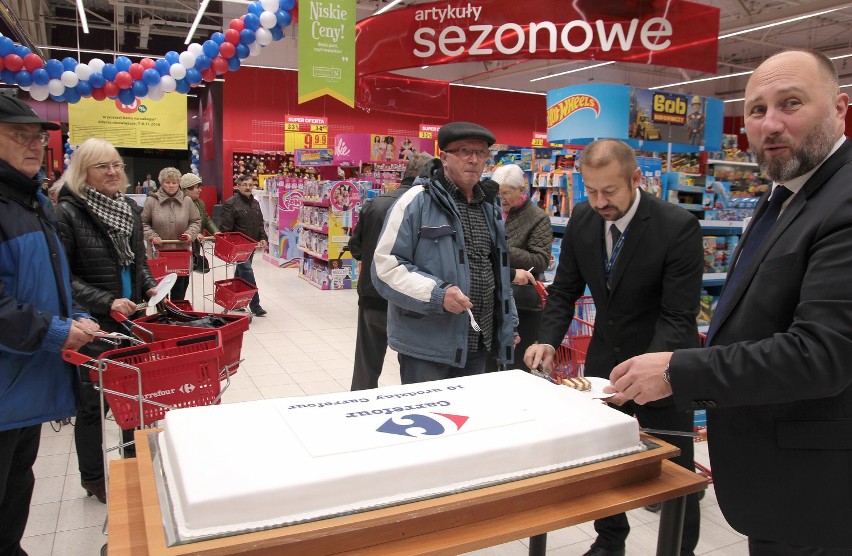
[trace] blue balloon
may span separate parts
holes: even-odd
[[[284,36],[284,32],[282,28],[278,26],[275,26],[270,29],[270,32],[274,41],[276,41],[281,40]]]
[[[295,5],[295,0],[279,0],[279,6],[281,10],[288,11],[292,9]]]
[[[175,51],[168,51],[165,55],[164,57],[167,62],[171,65],[177,63],[179,63],[179,53]]]
[[[235,71],[239,69],[240,65],[241,65],[240,60],[237,56],[233,56],[232,58],[228,59],[228,67],[229,71]]]
[[[82,97],[90,97],[92,93],[93,88],[90,82],[81,80],[78,83],[75,88],[77,92]]]
[[[101,72],[104,78],[108,81],[113,81],[119,71],[116,65],[110,63],[106,63],[103,67]]]
[[[103,74],[99,72],[94,72],[90,74],[88,81],[90,85],[94,88],[100,88],[104,86],[106,82],[106,80]]]
[[[145,82],[140,80],[137,80],[133,82],[131,89],[132,92],[135,97],[144,97],[148,92],[148,86]]]
[[[62,63],[64,70],[69,71],[74,71],[79,63],[75,58],[69,57],[65,57],[67,58],[63,58]]]
[[[65,99],[64,95],[56,95],[50,94],[50,98],[56,102],[63,102],[66,100]]]
[[[202,71],[207,69],[212,65],[212,60],[207,56],[203,54],[196,57],[195,65],[194,67]]]
[[[217,44],[217,45],[221,45],[225,40],[225,37],[223,33],[219,32],[214,32],[211,36],[211,40]]]
[[[143,71],[142,79],[147,86],[156,85],[161,81],[161,75],[156,69],[150,68]]]
[[[190,85],[197,85],[202,81],[202,77],[201,73],[197,67],[187,69],[185,79]]]
[[[259,16],[251,13],[245,15],[244,19],[244,23],[245,29],[255,30],[260,27],[260,23]]]
[[[236,44],[236,52],[235,56],[230,59],[238,58],[239,59],[244,59],[250,56],[250,50],[248,46],[242,43]]]
[[[118,99],[124,104],[129,105],[133,103],[135,99],[135,96],[132,89],[121,89],[118,94]]]
[[[176,80],[176,92],[183,94],[185,94],[189,92],[191,88],[190,84],[185,79]]]
[[[8,69],[3,69],[0,73],[0,80],[8,84],[13,85],[17,84],[15,77],[16,73]]]
[[[191,163],[194,164],[198,164],[199,160],[197,157],[193,156],[192,158],[191,156]]]
[[[33,52],[30,49],[25,46],[21,45],[17,45],[15,48],[15,53],[22,58],[26,57],[29,54]]]
[[[254,15],[259,16],[264,10],[264,9],[260,1],[256,1],[249,4],[248,9],[248,13]]]
[[[50,76],[46,70],[42,68],[38,68],[32,72],[33,83],[42,86],[47,85],[50,79]]]
[[[292,17],[290,13],[284,10],[280,10],[275,13],[277,20],[278,25],[282,27],[289,26],[292,22]]]
[[[114,65],[120,71],[128,71],[130,66],[132,63],[130,59],[124,56],[120,56],[116,58]]]
[[[71,155],[73,152],[70,148],[67,142],[65,145],[66,146],[65,151],[66,154]]]
[[[165,59],[158,59],[155,62],[154,70],[161,76],[169,74],[171,64]]]
[[[256,39],[254,31],[247,29],[243,29],[240,33],[240,43],[246,45],[246,46],[250,45],[254,43]]]
[[[15,52],[15,45],[13,41],[7,37],[3,36],[0,39],[0,56],[4,57],[7,55]]]
[[[19,86],[24,87],[30,86],[33,82],[31,73],[25,69],[21,69],[15,74],[15,78]]]
[[[219,44],[211,40],[206,40],[202,45],[203,54],[212,59],[219,55]]]
[[[58,79],[61,75],[65,69],[63,65],[59,60],[53,59],[49,59],[45,64],[45,68],[50,78],[54,79]]]
[[[67,102],[73,104],[79,102],[81,96],[75,88],[66,88],[63,96]]]

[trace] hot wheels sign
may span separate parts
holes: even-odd
[[[613,1],[595,0],[538,0],[533,11],[528,3],[511,0],[455,0],[428,4],[419,4],[362,20],[357,27],[358,61],[356,71],[359,76],[380,72],[426,65],[502,59],[585,59],[621,61],[686,68],[715,73],[720,9],[684,0]]]
[[[596,119],[600,114],[600,103],[595,97],[584,94],[570,96],[560,101],[547,109],[547,125],[551,128],[567,118],[572,114],[579,110],[587,108],[593,110]]]

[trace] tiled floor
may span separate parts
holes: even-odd
[[[357,294],[353,291],[320,291],[297,277],[295,269],[279,269],[258,259],[254,265],[260,287],[262,305],[270,312],[266,318],[255,318],[243,339],[242,355],[245,360],[224,397],[225,403],[276,397],[346,391],[350,385],[356,332]],[[107,508],[81,490],[72,427],[48,423],[43,426],[41,446],[35,470],[37,480],[23,546],[31,556],[95,556],[107,539],[101,532]],[[711,486],[702,502],[702,531],[696,554],[719,556],[747,555],[746,539],[729,527],[722,516]],[[627,554],[631,556],[654,554],[659,516],[641,509],[628,513],[632,529],[627,545]],[[550,533],[548,537],[548,553],[554,556],[582,555],[594,539],[592,524],[586,523]],[[204,276],[194,274],[194,307],[204,308],[204,292],[212,293],[212,278],[223,279],[220,268]],[[471,553],[480,556],[520,556],[528,553],[525,539]],[[398,365],[394,354],[388,353],[381,381],[382,385],[399,383]],[[707,444],[696,445],[699,460],[707,464]],[[109,441],[118,441],[116,432]]]

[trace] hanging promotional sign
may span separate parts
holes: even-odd
[[[289,115],[285,115],[284,132],[284,152],[293,152],[298,149],[325,149],[328,145],[328,119],[324,117]]]
[[[356,0],[309,0],[299,4],[298,54],[298,102],[303,103],[327,94],[349,106],[354,108],[355,88],[355,38]]]
[[[351,165],[369,162],[373,163],[400,164],[404,166],[413,155],[419,152],[433,153],[435,140],[431,139],[423,139],[413,135],[350,134],[337,134],[335,138],[334,153],[334,164],[346,164]]]
[[[721,149],[723,114],[723,102],[718,99],[617,85],[598,84],[567,87],[547,92],[547,136],[550,142],[571,142],[582,144],[600,138],[614,138],[624,140],[636,148],[666,151],[671,144],[673,152],[717,151]]]
[[[620,2],[600,0],[538,0],[533,10],[528,3],[511,0],[452,0],[425,4],[418,4],[361,20],[357,26],[358,76],[413,67],[462,62],[509,59],[567,59],[626,62],[677,67],[715,73],[720,12],[719,8],[683,0],[671,0],[664,2]]]
[[[106,140],[118,147],[187,150],[187,97],[178,93],[167,93],[161,100],[135,99],[131,104],[127,105],[118,100],[98,101],[92,98],[82,98],[78,103],[68,104],[69,132],[69,144],[78,145],[89,138],[94,137]]]

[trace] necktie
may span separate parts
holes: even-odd
[[[615,224],[610,226],[610,233],[611,235],[613,248],[614,248],[622,234],[622,233]]]
[[[611,289],[611,273],[615,262],[613,257],[618,255],[616,249],[619,240],[622,235],[622,233],[614,223],[609,228],[612,243],[612,247],[610,251],[609,259],[605,261],[606,265],[606,278],[607,290]]]
[[[779,184],[772,192],[767,210],[752,224],[748,234],[744,237],[743,244],[733,270],[730,272],[714,313],[707,335],[707,344],[709,344],[718,327],[718,322],[729,304],[737,285],[751,265],[755,255],[759,252],[762,245],[772,228],[780,213],[784,202],[792,195],[792,191]]]

